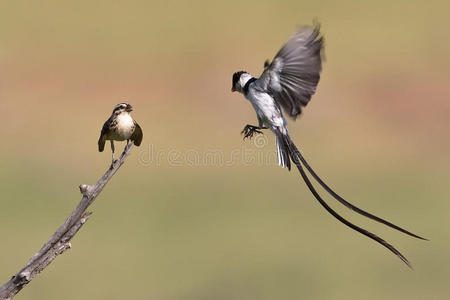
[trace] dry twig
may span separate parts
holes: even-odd
[[[87,209],[101,192],[104,187],[124,162],[133,147],[133,143],[129,143],[125,148],[119,159],[114,161],[106,172],[95,184],[91,186],[83,184],[79,186],[81,192],[83,196],[79,204],[66,220],[57,230],[44,245],[28,262],[23,268],[8,281],[0,287],[0,300],[7,300],[12,298],[27,284],[37,275],[41,272],[59,255],[72,247],[70,241],[88,219],[92,213],[87,211]]]

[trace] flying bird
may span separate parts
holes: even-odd
[[[126,103],[120,103],[115,106],[111,115],[107,121],[103,125],[98,142],[98,146],[99,152],[103,152],[106,140],[110,140],[111,147],[112,151],[112,162],[114,162],[114,154],[115,150],[114,141],[127,141],[127,146],[130,140],[137,146],[140,146],[143,137],[143,133],[141,128],[135,120],[131,117],[130,113],[133,109],[131,105]]]
[[[251,138],[256,134],[262,134],[262,129],[270,129],[276,137],[276,141],[278,164],[284,168],[291,169],[291,161],[294,163],[311,192],[321,205],[332,215],[347,226],[379,243],[391,251],[410,267],[409,261],[394,247],[378,236],[350,222],[341,216],[326,203],[314,188],[303,167],[305,167],[314,179],[333,197],[343,205],[359,214],[388,226],[413,237],[423,240],[427,240],[383,219],[361,209],[348,202],[332,190],[316,173],[310,166],[292,140],[289,135],[286,120],[282,112],[294,120],[302,113],[302,108],[306,106],[316,91],[322,69],[323,45],[323,37],[320,32],[319,24],[314,26],[303,26],[297,30],[275,56],[272,62],[266,61],[264,65],[264,70],[259,78],[254,77],[245,71],[240,71],[233,74],[231,91],[242,93],[252,105],[257,115],[258,125],[246,125],[241,133],[246,138]]]

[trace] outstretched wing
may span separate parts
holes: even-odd
[[[323,38],[320,34],[319,25],[313,27],[309,26],[301,27],[287,42],[278,52],[271,63],[266,62],[264,71],[260,77],[255,83],[257,87],[272,94],[274,98],[281,106],[288,115],[294,119],[301,113],[301,107],[307,105],[313,95],[316,91],[316,87],[319,81],[322,68],[322,58]]]
[[[136,146],[140,146],[141,143],[143,138],[143,133],[141,128],[137,122],[135,121],[134,120],[135,128],[135,129],[130,139],[131,139]]]

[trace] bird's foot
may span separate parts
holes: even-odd
[[[261,128],[257,126],[250,125],[246,125],[242,131],[241,132],[244,136],[244,141],[246,138],[250,138],[250,139],[256,134],[263,134],[263,132],[259,130],[263,128]]]

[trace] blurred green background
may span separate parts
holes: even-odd
[[[2,239],[0,254],[0,280],[4,282],[21,268],[71,212],[80,199],[78,184],[93,184],[110,164],[110,152],[98,153],[96,144],[100,129],[115,104],[126,100],[135,107],[133,115],[145,131],[143,145],[135,150],[92,207],[93,215],[72,242],[73,248],[60,257],[19,294],[16,299],[412,299],[448,299],[450,292],[450,210],[449,193],[450,33],[448,17],[450,6],[446,1],[102,1],[17,1],[0,1],[0,137],[4,146],[0,147],[0,235]],[[273,157],[275,139],[269,134],[255,146],[255,141],[243,141],[239,133],[245,124],[257,122],[252,106],[240,95],[230,93],[232,72],[244,69],[258,76],[266,59],[271,58],[299,24],[311,24],[315,17],[321,22],[326,42],[326,60],[318,91],[297,122],[288,122],[291,134],[315,170],[339,193],[355,204],[431,240],[424,243],[357,216],[328,200],[345,216],[390,241],[412,261],[414,272],[381,246],[345,227],[323,210],[299,179],[299,173],[278,168]],[[221,154],[227,162],[214,161]],[[244,150],[253,161],[242,158]]]

